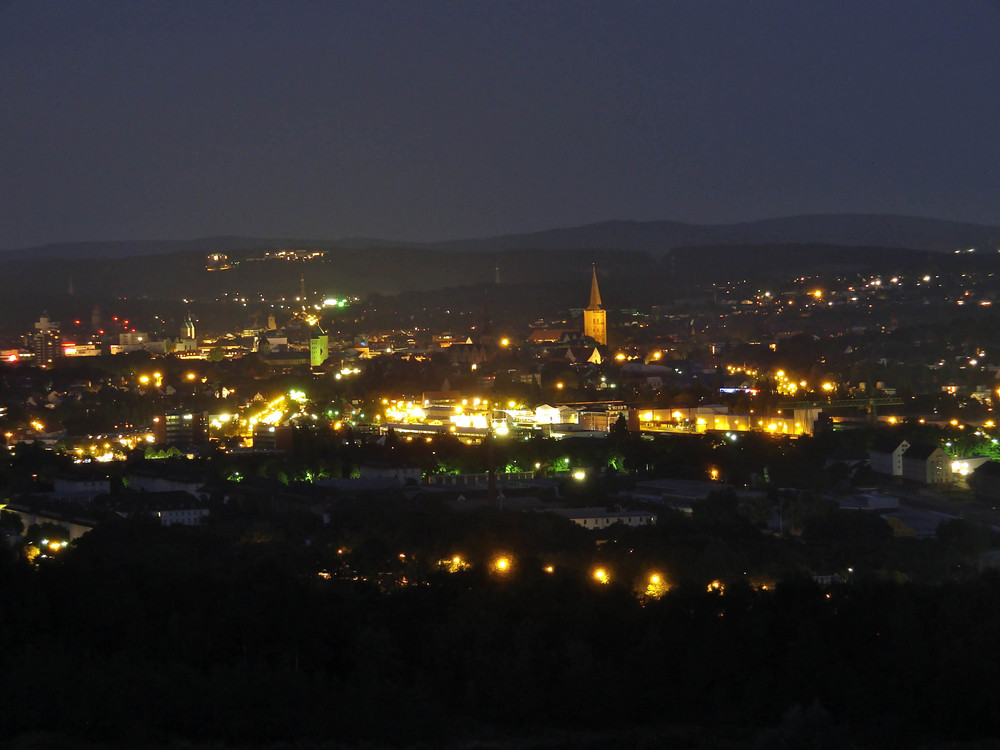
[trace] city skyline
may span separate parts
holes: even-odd
[[[362,236],[421,241],[527,232],[615,219],[726,223],[802,214],[885,213],[1000,225],[993,178],[1000,156],[991,128],[1000,107],[991,93],[1000,83],[993,37],[1000,22],[1000,5],[986,1],[954,5],[890,2],[825,5],[784,2],[732,3],[529,4],[387,3],[359,8],[339,4],[261,3],[0,4],[0,84],[7,102],[0,129],[8,148],[0,200],[0,250],[70,241],[164,239],[222,235],[332,238]]]

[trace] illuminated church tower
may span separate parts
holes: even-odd
[[[196,330],[194,320],[189,312],[181,327],[181,334],[184,339],[192,340],[196,338]]]
[[[583,333],[594,340],[600,345],[607,345],[607,336],[606,313],[601,304],[601,300],[596,273],[596,268],[594,266],[591,285],[589,306],[583,310]]]

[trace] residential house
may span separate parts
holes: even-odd
[[[952,482],[951,458],[938,446],[932,444],[914,443],[907,448],[902,457],[902,472],[903,479],[917,482],[923,484],[944,484]]]
[[[869,463],[874,473],[901,479],[903,475],[903,454],[911,447],[908,441],[893,437],[878,439],[869,451]]]

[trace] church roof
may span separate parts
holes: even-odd
[[[592,310],[601,308],[602,304],[596,273],[596,266],[592,266],[592,279],[590,293],[590,302],[587,309]]]

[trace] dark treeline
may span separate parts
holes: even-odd
[[[715,516],[669,520],[652,530],[616,530],[599,553],[614,573],[611,584],[599,585],[587,574],[594,549],[590,535],[544,514],[514,517],[498,526],[494,515],[436,513],[428,508],[370,515],[360,506],[347,507],[307,544],[236,523],[207,529],[163,528],[140,519],[101,525],[54,559],[34,568],[5,550],[0,558],[0,702],[5,707],[0,740],[23,738],[41,730],[73,741],[118,744],[176,742],[252,744],[297,741],[394,745],[437,744],[473,738],[536,737],[555,731],[611,732],[631,737],[666,737],[673,727],[700,727],[702,747],[718,732],[734,747],[883,747],[1000,735],[995,695],[1000,679],[1000,577],[974,574],[945,577],[937,584],[895,583],[885,576],[866,575],[826,588],[795,572],[794,559],[811,554],[787,549],[814,546],[822,556],[825,541],[753,540],[755,532],[725,514],[722,500]],[[702,559],[698,574],[668,575],[675,584],[663,597],[642,596],[634,585],[648,549],[666,550],[662,568]],[[942,565],[955,558],[961,530],[955,525],[937,541],[901,540]],[[762,557],[779,561],[783,572],[777,584],[764,589],[735,573],[741,563],[759,568]],[[464,542],[474,565],[456,574],[434,567],[434,543],[455,551]],[[505,543],[515,563],[505,576],[491,571],[484,559]],[[892,542],[876,535],[853,544],[861,559]],[[703,585],[717,567],[729,573],[721,593]],[[554,574],[544,572],[544,550],[561,554]],[[344,538],[358,543],[351,551],[334,548]],[[438,541],[419,546],[434,526]]]

